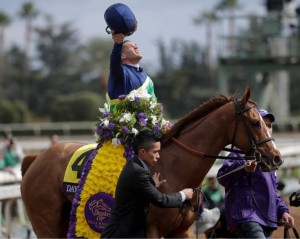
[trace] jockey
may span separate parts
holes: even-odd
[[[155,97],[153,81],[150,78],[145,72],[139,65],[140,60],[142,59],[142,55],[137,45],[131,41],[127,40],[124,41],[125,35],[119,33],[117,34],[112,34],[112,38],[114,42],[114,46],[111,54],[110,69],[110,73],[108,83],[108,91],[106,95],[106,101],[110,106],[110,110],[112,111],[119,100],[118,97],[121,95],[125,95],[129,94],[133,90],[142,90],[146,89],[151,96]]]

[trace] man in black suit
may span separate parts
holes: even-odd
[[[133,146],[136,155],[125,165],[119,177],[116,189],[115,201],[110,220],[105,227],[100,238],[146,238],[146,225],[145,221],[149,206],[149,202],[159,207],[179,208],[184,201],[191,199],[193,195],[193,191],[191,188],[183,190],[179,192],[166,195],[159,192],[155,186],[155,183],[150,174],[149,167],[153,167],[158,161],[160,157],[159,152],[161,147],[160,143],[161,135],[155,131],[145,130],[138,133],[134,141]]]

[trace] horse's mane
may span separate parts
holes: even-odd
[[[237,97],[237,93],[234,94],[229,96],[227,96],[220,94],[215,97],[210,99],[203,103],[188,114],[184,117],[177,121],[172,127],[169,132],[168,132],[164,135],[162,140],[162,144],[166,143],[170,138],[178,134],[178,133],[187,123],[191,123],[199,119],[204,117],[213,111],[217,109],[236,98]]]

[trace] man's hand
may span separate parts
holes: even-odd
[[[159,180],[160,174],[161,173],[157,173],[155,172],[152,177],[155,183],[156,188],[159,188],[161,185],[162,184],[166,182],[166,180],[160,180],[162,181]]]
[[[185,188],[187,189],[183,189],[182,191],[185,195],[186,196],[186,200],[188,200],[192,199],[193,195],[193,191],[194,193],[193,189],[189,188]]]
[[[284,222],[289,223],[293,225],[294,225],[294,219],[289,213],[285,212],[282,216],[282,218]]]
[[[120,34],[112,34],[112,38],[115,43],[118,44],[122,43],[124,40],[125,36],[123,34],[119,33]]]
[[[257,162],[255,161],[251,161],[249,160],[246,162],[247,164],[246,168],[245,166],[245,170],[247,173],[251,173],[255,172],[257,166]]]

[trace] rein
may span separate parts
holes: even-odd
[[[289,238],[288,228],[289,229],[290,227],[293,231],[295,236],[295,238],[299,239],[300,238],[298,233],[296,229],[291,223],[287,222],[285,222],[282,220],[277,221],[270,218],[262,212],[254,196],[252,188],[252,179],[251,181],[252,175],[250,174],[249,173],[248,178],[249,187],[252,199],[255,205],[255,206],[262,216],[267,220],[278,225],[279,226],[283,226],[285,227],[284,232],[284,238]]]
[[[177,138],[172,137],[171,140],[173,143],[185,151],[195,156],[203,158],[224,159],[232,159],[236,160],[238,158],[234,157],[227,156],[213,155],[209,154],[199,151],[193,149],[185,145],[176,139]],[[240,153],[243,151],[232,149],[225,148],[222,150],[236,153]],[[254,160],[256,159],[256,155],[251,155],[253,156],[244,156],[243,159],[250,160]]]
[[[253,105],[243,109],[241,109],[241,100],[239,99],[234,99],[235,107],[235,112],[238,117],[236,121],[231,147],[230,149],[226,148],[222,150],[227,151],[235,153],[241,153],[242,151],[234,149],[233,149],[235,142],[235,137],[236,137],[238,121],[240,120],[242,121],[247,133],[247,135],[251,144],[251,151],[250,149],[251,154],[245,156],[241,159],[250,160],[256,160],[259,164],[261,160],[261,156],[259,152],[257,151],[256,146],[263,144],[270,141],[275,139],[272,137],[268,137],[265,139],[258,141],[255,140],[251,132],[251,130],[246,121],[246,116],[245,118],[244,113],[257,106]],[[187,146],[182,143],[178,140],[172,136],[171,141],[176,145],[187,152],[188,152],[195,156],[203,158],[224,159],[230,159],[235,160],[238,158],[227,156],[213,155],[198,151]]]
[[[239,159],[251,160],[255,160],[259,163],[261,159],[261,154],[257,151],[256,146],[263,144],[269,141],[274,140],[272,137],[269,137],[260,141],[256,141],[253,136],[251,130],[246,121],[246,116],[245,118],[244,113],[257,106],[255,105],[242,109],[241,106],[241,99],[234,99],[235,107],[235,113],[238,118],[236,121],[235,126],[231,147],[230,149],[226,148],[222,150],[237,153],[241,153],[242,151],[234,149],[234,145],[239,121],[240,119],[242,121],[244,126],[247,133],[248,138],[251,144],[250,154]],[[175,145],[187,152],[197,157],[205,158],[222,159],[232,159],[237,160],[236,157],[225,156],[213,155],[202,152],[191,148],[185,145],[178,140],[172,136],[171,140]],[[197,210],[199,216],[200,204],[200,195],[202,185],[198,187],[192,189],[196,192],[196,206],[193,206],[189,201],[191,212],[196,212]],[[182,212],[182,207],[181,207],[175,220],[172,224],[169,232],[164,235],[167,236],[171,233],[174,228],[175,224],[177,223]],[[218,178],[220,178],[239,170],[240,170],[248,165],[248,163],[246,163],[226,174]]]

